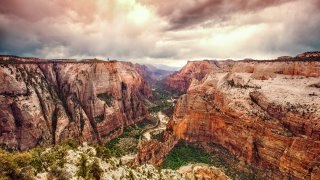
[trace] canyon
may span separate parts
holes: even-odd
[[[246,166],[252,167],[250,173],[260,179],[319,179],[320,173],[320,52],[306,52],[293,57],[284,56],[274,60],[215,60],[189,61],[180,71],[172,73],[151,69],[147,66],[117,61],[102,61],[95,59],[78,61],[74,60],[48,60],[7,56],[0,56],[0,145],[6,149],[27,150],[39,146],[49,147],[69,139],[76,139],[82,142],[104,144],[124,133],[125,128],[138,123],[149,117],[152,113],[159,118],[158,126],[142,132],[144,138],[139,137],[137,153],[133,157],[133,164],[139,166],[146,163],[161,166],[170,152],[181,142],[190,143],[209,152],[217,149],[233,156],[240,161],[236,168],[247,171]],[[218,170],[200,165],[183,166],[179,171],[194,172],[194,168],[200,166],[201,177],[210,174],[217,179],[220,174],[223,179],[230,178]],[[156,106],[155,96],[159,96],[162,103],[169,101],[173,104],[173,113],[164,114],[160,111],[152,112],[161,106]],[[163,95],[157,90],[162,90],[166,93],[179,94],[178,99],[161,99]],[[152,138],[150,134],[161,131],[157,138]],[[158,74],[165,73],[161,78],[157,78]],[[164,107],[172,108],[170,104]]]
[[[302,179],[319,179],[320,175],[320,91],[319,87],[320,79],[320,58],[319,53],[305,53],[292,58],[284,57],[274,60],[257,61],[253,60],[233,61],[190,61],[178,72],[169,76],[166,80],[167,85],[180,90],[183,95],[179,97],[174,109],[174,114],[165,131],[163,141],[155,141],[147,142],[139,148],[139,160],[153,164],[161,164],[166,156],[179,141],[183,140],[188,142],[208,145],[210,151],[210,144],[218,144],[245,163],[254,166],[254,174],[263,179],[283,179],[287,178]]]

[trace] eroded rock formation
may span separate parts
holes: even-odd
[[[305,57],[301,58],[297,57],[283,60],[267,60],[257,61],[253,60],[233,61],[229,60],[225,61],[189,61],[180,71],[169,76],[166,80],[166,84],[171,87],[179,90],[184,93],[187,91],[191,83],[194,79],[199,80],[203,79],[208,73],[236,72],[241,72],[252,73],[252,78],[257,79],[265,80],[273,77],[277,74],[312,77],[320,77],[320,69],[319,60],[317,57],[307,58]]]
[[[167,85],[180,91],[184,94],[186,92],[192,80],[195,79],[200,80],[205,77],[205,75],[209,73],[210,72],[224,72],[229,71],[234,63],[234,61],[209,61],[205,60],[207,61],[188,61],[188,63],[178,72],[171,75],[167,77],[166,82]]]
[[[58,143],[66,139],[73,138],[78,138],[82,141],[97,142],[104,141],[118,135],[122,132],[124,126],[132,124],[143,119],[147,112],[143,104],[143,98],[152,95],[149,86],[143,79],[135,69],[134,65],[130,63],[111,61],[107,62],[89,61],[82,62],[60,61],[44,62],[46,61],[22,62],[16,60],[12,61],[9,60],[1,61],[0,70],[0,80],[1,84],[0,91],[0,143],[10,148],[16,148],[22,150],[28,149],[40,145],[46,145]]]
[[[191,61],[177,74],[173,75],[166,80],[168,84],[183,91],[187,88],[186,94],[181,96],[176,104],[173,119],[168,127],[177,140],[181,139],[191,142],[220,144],[243,161],[267,172],[272,172],[262,177],[283,179],[289,177],[297,179],[316,179],[320,177],[320,91],[317,85],[320,79],[320,63],[318,59],[300,61],[296,58],[288,60],[262,61],[250,61],[226,62],[225,68],[218,71],[209,68],[198,76],[198,72],[202,72],[203,67],[216,62],[195,62],[193,66]],[[152,159],[147,156],[147,160]]]

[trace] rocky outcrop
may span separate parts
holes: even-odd
[[[166,130],[163,135],[163,139],[159,141],[160,140],[143,141],[139,144],[137,156],[135,164],[149,163],[150,164],[157,165],[161,165],[166,156],[178,142],[179,139],[169,130]]]
[[[320,75],[320,59],[316,56],[307,54],[293,58],[286,58],[275,60],[267,60],[261,61],[249,60],[230,62],[221,61],[227,68],[220,69],[221,71],[211,68],[204,68],[216,61],[190,62],[178,73],[167,78],[168,85],[186,92],[186,94],[181,96],[176,104],[173,119],[170,123],[170,128],[178,140],[182,139],[190,142],[219,144],[245,162],[257,168],[258,177],[282,179],[288,177],[296,179],[318,179],[320,175],[320,128],[319,124],[320,118],[320,92],[318,87]],[[260,172],[270,172],[265,174]]]
[[[239,73],[235,72],[229,73],[212,73],[208,75],[200,81],[194,79],[189,88],[187,94],[181,96],[178,101],[175,110],[173,121],[173,132],[178,138],[193,142],[217,143],[221,145],[247,163],[252,164],[259,168],[270,170],[272,173],[269,178],[279,178],[291,177],[305,179],[311,179],[311,177],[319,177],[320,155],[320,128],[319,124],[320,118],[320,94],[319,89],[309,86],[319,81],[319,77],[305,77],[280,74],[275,74],[273,78],[261,80],[254,75],[255,70],[251,73],[243,72]],[[300,64],[308,68],[309,63]],[[254,65],[257,67],[263,66],[261,65]]]
[[[167,77],[166,82],[166,84],[170,87],[174,88],[184,93],[186,92],[193,79],[201,80],[207,74],[210,72],[226,72],[230,71],[234,63],[234,61],[209,61],[205,60],[207,61],[188,61],[188,62],[180,71],[173,74]]]
[[[298,56],[296,57],[303,58],[318,57],[320,57],[320,52],[318,51],[314,51],[316,52],[307,52],[296,55]]]
[[[298,56],[295,58],[290,58],[282,60],[253,60],[231,61],[232,60],[224,61],[189,61],[180,71],[169,76],[166,80],[166,84],[171,87],[179,90],[184,93],[186,92],[191,83],[193,79],[199,80],[203,79],[208,73],[237,72],[252,73],[252,78],[257,79],[266,80],[274,77],[278,74],[288,75],[295,76],[318,77],[320,76],[320,60],[318,56],[314,56],[306,58],[310,56],[302,57]]]
[[[97,142],[105,141],[112,137],[121,133],[124,126],[130,125],[143,119],[147,112],[142,99],[151,95],[151,91],[148,85],[136,70],[133,64],[129,63],[113,61],[105,62],[93,61],[78,62],[68,61],[56,61],[52,62],[39,60],[34,62],[27,62],[19,63],[19,61],[10,62],[10,60],[0,65],[0,81],[2,84],[0,90],[0,143],[10,148],[16,148],[22,150],[28,149],[40,145],[46,145],[55,144],[70,138],[78,138],[82,141]]]

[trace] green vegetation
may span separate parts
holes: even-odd
[[[187,143],[183,141],[177,144],[174,148],[167,156],[162,164],[162,168],[167,168],[175,170],[181,167],[190,163],[202,163],[219,168],[228,176],[234,179],[245,179],[247,180],[256,179],[254,171],[252,167],[246,164],[244,165],[236,156],[231,153],[226,149],[220,145],[211,145],[213,150],[211,153],[206,153],[203,149],[191,144]],[[246,171],[240,171],[239,168],[240,165],[245,167]]]
[[[89,178],[91,179],[100,180],[102,175],[103,171],[100,167],[99,162],[95,159],[91,165],[89,172]]]
[[[100,94],[98,94],[97,97],[101,100],[105,102],[108,106],[111,106],[113,98],[114,97],[110,94],[104,93]]]
[[[102,122],[104,119],[104,114],[100,114],[100,115],[94,117],[94,120],[97,122]]]
[[[96,156],[102,159],[102,160],[106,160],[112,157],[112,153],[110,149],[106,147],[98,146],[95,147],[96,151]]]
[[[129,127],[125,129],[122,135],[121,135],[117,138],[113,139],[107,143],[106,143],[105,147],[108,148],[113,156],[120,157],[124,155],[137,152],[138,139],[140,138],[140,134],[141,135],[139,130],[132,127]]]
[[[168,100],[171,100],[171,96],[166,95],[166,94],[161,91],[157,89],[153,89],[153,99],[154,97],[153,101],[156,105],[149,108],[148,111],[151,113],[156,113],[170,108],[174,105],[173,104],[172,102],[168,102]]]
[[[163,132],[159,133],[151,133],[151,139],[155,139],[160,142],[163,142],[164,141]]]
[[[8,152],[0,149],[0,179],[31,179],[37,173],[44,172],[44,171],[48,172],[50,176],[55,177],[58,179],[70,179],[62,169],[66,162],[65,158],[67,154],[67,150],[73,149],[79,145],[78,141],[74,140],[68,140],[59,145],[58,145],[46,150],[40,147],[35,148],[29,151],[23,152]]]
[[[86,178],[88,175],[88,159],[86,155],[85,154],[81,154],[80,157],[79,163],[77,164],[79,168],[77,174],[80,177]]]
[[[79,168],[77,173],[78,177],[81,177],[85,179],[91,179],[100,180],[102,175],[103,171],[100,167],[98,160],[96,158],[91,164],[88,160],[88,158],[86,154],[81,154],[80,156],[80,160],[78,164],[78,166]]]
[[[170,108],[172,105],[172,103],[166,102],[164,103],[163,103],[159,105],[154,106],[148,109],[149,112],[152,113],[156,113],[168,108]]]
[[[5,151],[1,150],[0,151],[0,179],[30,179],[30,177],[35,173],[29,170],[33,167],[29,165],[32,161],[32,157],[30,153],[25,152],[21,153],[9,153]]]
[[[144,132],[144,131],[148,126],[152,126],[154,125],[152,121],[147,119],[145,120],[140,122],[134,125],[126,127],[121,135],[105,144],[105,147],[111,151],[111,155],[114,156],[118,157],[129,154],[136,153],[137,151],[137,147],[139,140]]]
[[[210,159],[210,155],[201,149],[195,147],[184,142],[179,142],[175,147],[167,156],[164,161],[162,165],[162,168],[167,168],[175,170],[182,166],[186,165],[190,163],[204,163],[209,165],[213,165]]]

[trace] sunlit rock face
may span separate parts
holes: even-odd
[[[320,175],[319,167],[320,163],[320,90],[318,86],[320,79],[320,61],[314,59],[309,61],[288,60],[284,61],[246,61],[236,62],[228,72],[218,72],[211,70],[201,79],[193,78],[189,84],[186,94],[181,96],[176,105],[173,120],[169,123],[174,135],[179,139],[195,142],[213,143],[220,144],[241,159],[250,164],[269,173],[268,178],[282,178],[291,177],[301,179],[317,179]],[[185,77],[189,75],[181,74],[182,70],[175,78]],[[200,71],[201,66],[196,65],[193,72]],[[208,62],[201,62],[207,65]]]
[[[186,92],[192,80],[195,79],[200,80],[205,77],[205,75],[209,73],[210,72],[226,72],[231,70],[232,66],[235,63],[232,61],[193,61],[195,62],[189,61],[180,71],[169,76],[166,80],[166,84],[171,87],[176,89],[184,93]]]
[[[65,61],[45,62],[41,61],[20,63],[22,61],[14,62],[7,61],[0,65],[0,76],[1,80],[0,97],[1,106],[0,113],[0,144],[13,148],[24,150],[40,145],[46,145],[58,143],[69,138],[79,138],[81,141],[98,142],[106,140],[118,135],[122,132],[124,126],[132,124],[143,119],[147,112],[143,104],[143,99],[151,95],[150,87],[137,72],[134,66],[130,63],[112,61],[108,62],[79,62]]]
[[[311,77],[319,77],[320,75],[319,58],[312,53],[309,58],[308,53],[304,53],[304,58],[301,54],[294,58],[288,57],[283,59],[258,61],[252,60],[234,61],[230,60],[224,61],[190,61],[178,72],[173,74],[166,78],[166,83],[167,85],[180,91],[183,93],[187,92],[188,89],[191,83],[194,79],[201,80],[209,73],[236,72],[241,72],[252,73],[252,78],[257,79],[268,79],[273,77],[277,74],[292,75]]]

